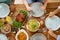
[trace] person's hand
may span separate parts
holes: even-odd
[[[30,11],[33,9],[31,7],[27,7],[27,10]]]
[[[54,16],[54,12],[50,12],[49,16],[47,17],[51,17]]]
[[[57,38],[57,35],[50,29],[49,28],[48,35],[49,33],[52,37]]]
[[[45,10],[46,9],[46,5],[45,7],[44,5],[40,7],[40,9]]]
[[[50,28],[48,32],[50,34],[50,36],[53,32]]]

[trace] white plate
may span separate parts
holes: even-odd
[[[27,38],[26,40],[30,40],[29,39],[27,32],[24,30],[22,29],[18,31],[15,38],[17,39],[15,40],[18,40],[18,35],[22,32],[26,34]]]
[[[60,18],[56,16],[51,17],[53,18],[47,18],[49,17],[46,18],[45,23],[47,28],[50,29],[54,30],[54,31],[59,29],[60,27]]]
[[[30,39],[31,40],[46,40],[46,36],[44,34],[40,33],[37,33],[33,35]]]
[[[8,15],[10,11],[9,6],[7,4],[1,3],[0,4],[0,18],[4,18],[4,17],[8,16]]]
[[[3,34],[0,34],[0,40],[8,40],[7,36]]]
[[[40,9],[41,6],[43,6],[43,4],[39,2],[35,2],[37,3],[33,3],[31,4],[32,10],[32,14],[33,12],[32,16],[36,17],[40,17],[44,14],[44,10]]]

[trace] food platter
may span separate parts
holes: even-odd
[[[25,24],[24,23],[28,16],[28,12],[24,10],[20,10],[18,14],[14,20],[13,22],[13,26],[15,26],[15,28],[23,28],[21,27]]]

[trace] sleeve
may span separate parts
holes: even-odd
[[[60,40],[60,35],[58,35],[57,38],[57,40]]]
[[[27,1],[29,4],[32,3],[32,0],[27,0]]]
[[[60,6],[58,6],[58,10],[60,10]]]
[[[7,0],[0,0],[0,2],[5,2]]]

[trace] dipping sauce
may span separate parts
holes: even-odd
[[[26,40],[27,38],[26,34],[22,32],[18,35],[18,40]]]

